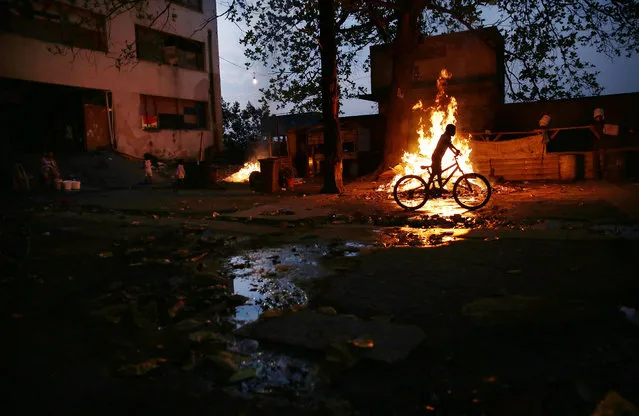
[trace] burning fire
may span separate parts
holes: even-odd
[[[435,103],[432,107],[424,108],[421,100],[412,107],[412,111],[422,111],[417,132],[419,149],[417,153],[404,153],[401,163],[393,168],[396,174],[392,181],[388,184],[380,186],[380,190],[393,191],[394,184],[404,175],[418,175],[428,181],[430,172],[420,166],[431,166],[431,158],[440,136],[444,133],[447,124],[456,124],[457,103],[455,98],[447,95],[445,90],[448,80],[452,78],[452,73],[442,68],[437,83],[437,92]],[[462,152],[458,160],[465,174],[473,171],[469,156],[471,151],[469,144],[470,136],[462,139],[459,128],[452,141],[454,146]],[[442,170],[454,163],[454,154],[449,150],[445,154],[442,160]],[[455,176],[447,183],[447,188],[452,188],[457,177],[461,175],[458,171]],[[444,172],[442,177],[445,178],[448,172]]]
[[[243,166],[239,171],[233,174],[224,179],[225,182],[232,182],[237,183],[248,182],[250,174],[254,171],[260,171],[260,167],[259,162],[246,162]]]

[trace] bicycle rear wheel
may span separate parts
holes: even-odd
[[[428,185],[424,179],[416,175],[406,175],[398,180],[394,187],[393,193],[395,200],[399,206],[406,210],[411,211],[417,210],[425,205],[428,199]]]
[[[489,181],[482,175],[475,173],[469,173],[461,176],[455,183],[453,189],[453,195],[455,200],[459,205],[468,210],[476,210],[486,205],[490,199],[492,191]]]

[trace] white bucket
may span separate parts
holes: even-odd
[[[64,181],[63,182],[64,190],[67,191],[73,190],[72,189],[72,182],[74,181],[66,180]]]
[[[80,190],[81,184],[81,182],[79,181],[72,181],[71,185],[71,189],[74,190]]]
[[[544,115],[539,121],[539,126],[542,127],[547,127],[549,124],[551,120],[551,117],[548,115]]]

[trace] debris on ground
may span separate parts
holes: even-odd
[[[463,306],[461,313],[477,323],[486,324],[508,324],[538,322],[554,322],[567,321],[592,315],[596,315],[597,311],[588,308],[584,302],[577,301],[567,302],[538,297],[515,295],[505,295],[477,299]]]
[[[139,376],[144,375],[160,366],[160,364],[167,362],[167,360],[163,358],[154,358],[144,362],[136,364],[128,364],[123,366],[118,369],[118,373],[124,376]]]
[[[258,215],[266,216],[270,216],[291,215],[295,215],[295,212],[289,209],[278,209],[276,210],[259,212],[261,213]]]

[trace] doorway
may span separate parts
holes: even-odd
[[[99,90],[0,78],[0,110],[2,114],[6,143],[13,151],[21,153],[42,153],[46,151],[69,153],[111,148],[111,144],[107,103],[110,93]]]

